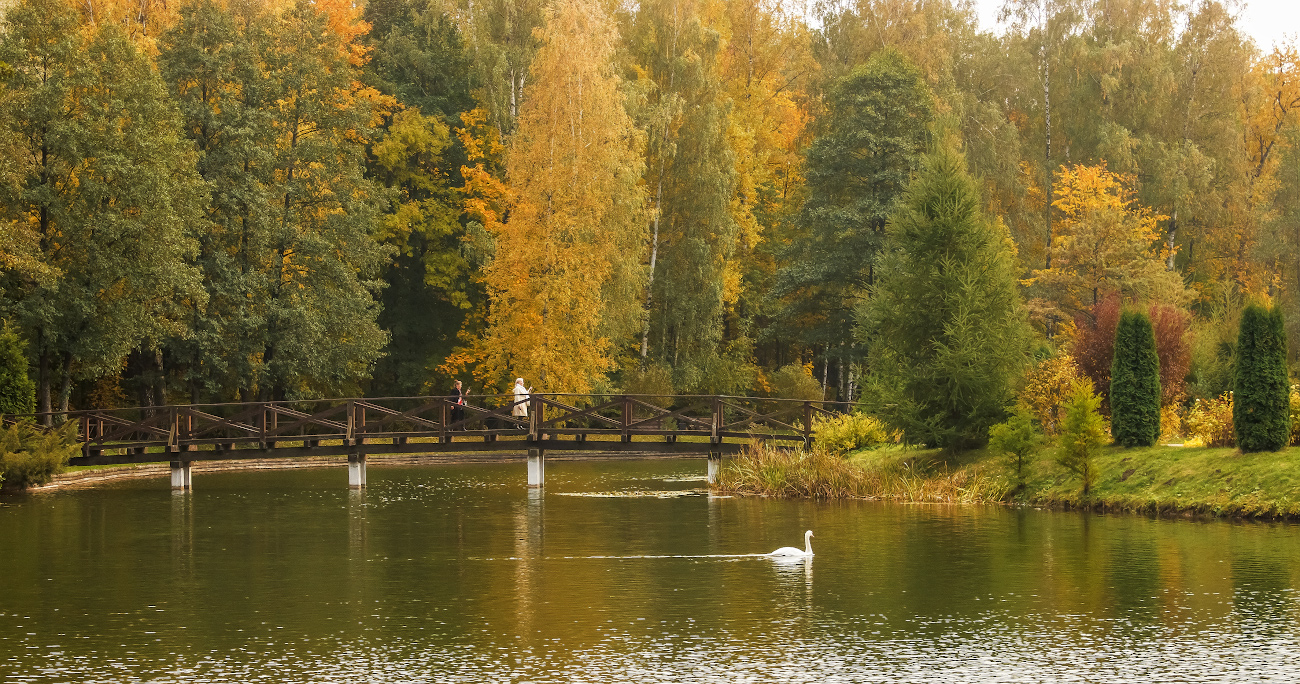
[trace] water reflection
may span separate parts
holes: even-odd
[[[769,681],[795,682],[1214,681],[1296,680],[1300,654],[1300,534],[1291,526],[1208,524],[990,508],[642,495],[698,487],[697,463],[555,463],[548,471],[548,495],[528,491],[517,465],[397,469],[371,465],[368,490],[347,491],[333,471],[208,474],[200,491],[172,497],[165,480],[6,501],[0,512],[0,652],[7,681],[222,681],[405,682],[482,681],[592,682]],[[816,583],[813,558],[774,559],[760,555],[811,530],[817,532]],[[627,496],[563,496],[586,491]]]

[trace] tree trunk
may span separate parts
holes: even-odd
[[[39,349],[38,364],[38,411],[45,414],[40,421],[48,427],[52,424],[49,413],[52,409],[51,392],[50,361],[50,352],[46,349],[44,341],[44,329],[37,329],[37,344]]]
[[[63,357],[63,364],[61,382],[59,397],[59,410],[66,413],[69,409],[71,386],[71,378],[72,354],[69,352],[64,352]],[[66,416],[60,416],[59,424],[66,420]]]
[[[1043,47],[1042,68],[1044,99],[1045,137],[1045,165],[1047,184],[1045,191],[1046,199],[1045,214],[1046,230],[1045,269],[1051,269],[1051,255],[1053,236],[1052,216],[1051,215],[1053,190],[1053,174],[1051,154],[1050,82],[1050,0],[1044,0],[1043,13],[1043,30],[1044,38]]]

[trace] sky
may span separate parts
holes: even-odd
[[[1247,33],[1253,37],[1261,50],[1268,50],[1286,36],[1294,38],[1300,33],[1300,0],[1249,0],[1241,10],[1239,25]],[[975,0],[982,28],[996,29],[996,16],[1004,0]]]

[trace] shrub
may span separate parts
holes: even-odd
[[[1235,438],[1233,420],[1233,394],[1228,392],[1215,399],[1198,399],[1190,409],[1185,420],[1187,436],[1190,437],[1189,445],[1196,444],[1212,447],[1227,447],[1235,445]]]
[[[1289,411],[1290,413],[1290,444],[1294,446],[1300,446],[1300,385],[1292,385],[1290,391]]]
[[[1160,415],[1160,442],[1169,442],[1178,440],[1183,434],[1183,420],[1182,407],[1175,405],[1169,405],[1161,408]]]
[[[1071,395],[1065,406],[1061,435],[1059,440],[1058,463],[1080,476],[1084,495],[1088,494],[1096,478],[1094,458],[1107,441],[1105,421],[1098,411],[1101,401],[1088,380],[1081,380],[1075,384]]]
[[[8,427],[0,428],[0,478],[5,488],[20,489],[47,484],[54,475],[62,471],[71,456],[75,455],[79,449],[76,439],[77,422],[69,421],[59,428],[50,430],[40,427],[29,421],[20,421]]]
[[[995,452],[1005,454],[1013,458],[1017,479],[1023,481],[1023,464],[1025,459],[1035,453],[1044,440],[1044,436],[1035,424],[1033,417],[1028,411],[1021,409],[1014,413],[1007,421],[997,424],[990,428],[989,449]]]
[[[893,440],[884,423],[866,414],[860,413],[851,413],[828,418],[814,417],[815,440],[817,445],[832,452],[844,454],[859,448],[881,444]]]
[[[35,384],[28,376],[28,363],[21,339],[6,325],[0,332],[0,415],[9,414],[26,414],[35,412]]]
[[[1042,361],[1028,371],[1024,379],[1017,400],[1018,406],[1028,411],[1031,416],[1038,421],[1043,431],[1048,435],[1055,435],[1059,430],[1061,415],[1061,406],[1068,397],[1074,384],[1082,377],[1078,366],[1070,354],[1060,354]]]
[[[1121,310],[1121,300],[1119,294],[1113,292],[1104,296],[1092,308],[1089,315],[1076,316],[1076,336],[1070,350],[1083,375],[1091,379],[1094,387],[1104,394],[1108,392],[1111,382],[1110,376],[1117,328]],[[1103,411],[1109,411],[1107,397],[1103,396]]]
[[[1113,436],[1116,443],[1126,447],[1152,446],[1160,436],[1161,420],[1160,410],[1161,402],[1160,371],[1154,331],[1150,318],[1144,313],[1130,311],[1122,314],[1117,327],[1111,375],[1110,398]]]
[[[1243,452],[1276,451],[1290,442],[1289,379],[1286,364],[1287,349],[1284,322],[1279,308],[1266,309],[1253,303],[1243,311],[1238,338],[1234,394],[1233,419],[1237,445]]]
[[[1159,304],[1151,307],[1149,312],[1154,331],[1156,348],[1159,359],[1159,379],[1161,390],[1161,406],[1172,407],[1181,402],[1186,395],[1186,379],[1190,368],[1192,351],[1190,329],[1191,316],[1181,308],[1170,305]]]
[[[820,383],[812,376],[811,367],[797,363],[793,363],[782,367],[771,375],[769,380],[774,395],[781,398],[808,400],[821,400],[824,396],[824,391]]]

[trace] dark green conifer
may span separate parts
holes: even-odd
[[[1280,310],[1275,307],[1270,310],[1253,303],[1243,311],[1237,349],[1233,411],[1233,419],[1238,447],[1244,452],[1275,451],[1285,446],[1289,438],[1289,392],[1286,359],[1287,345],[1283,318]]]
[[[1159,437],[1161,426],[1159,364],[1153,327],[1150,319],[1144,312],[1124,312],[1118,322],[1111,372],[1110,400],[1112,415],[1112,434],[1115,442],[1123,446],[1152,446]]]
[[[28,375],[28,363],[22,342],[15,332],[7,327],[0,329],[0,415],[31,413],[35,412],[35,383]]]

